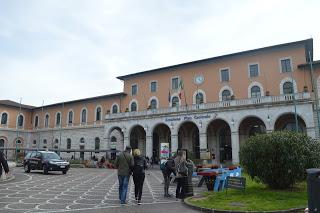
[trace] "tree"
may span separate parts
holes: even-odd
[[[304,134],[286,131],[278,131],[267,134],[262,134],[251,137],[240,147],[240,163],[252,178],[257,178],[271,188],[276,189],[284,189],[294,185],[296,182],[305,180],[306,176],[306,168],[314,168],[320,166],[320,143]]]

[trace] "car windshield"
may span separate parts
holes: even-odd
[[[46,159],[60,159],[60,156],[55,153],[43,153],[43,158]]]

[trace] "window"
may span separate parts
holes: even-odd
[[[157,109],[157,100],[153,99],[152,99],[150,103],[150,108],[153,109]]]
[[[117,105],[113,105],[112,110],[113,115],[114,113],[118,113],[118,106]]]
[[[8,118],[8,114],[6,113],[2,113],[1,120],[1,125],[6,125],[7,123]]]
[[[45,127],[48,128],[49,124],[49,116],[50,115],[46,114],[45,119]]]
[[[43,139],[43,144],[47,144],[47,140],[45,139]]]
[[[173,97],[171,103],[172,101],[172,107],[179,107],[179,98],[176,96]]]
[[[24,120],[23,115],[19,115],[18,118],[18,127],[23,127],[23,124]]]
[[[86,116],[87,112],[86,109],[83,109],[81,115],[81,123],[86,123],[87,117]]]
[[[152,99],[150,103],[150,108],[153,109],[157,109],[157,100],[156,99]]]
[[[101,138],[97,137],[95,139],[95,150],[99,150],[100,148],[100,139]],[[96,152],[94,153],[98,153],[100,152]]]
[[[152,83],[151,81],[150,88],[151,93],[152,92],[156,92],[157,90],[157,83],[158,82],[154,81]]]
[[[69,111],[68,116],[68,124],[72,124],[73,122],[73,111]]]
[[[55,139],[55,143],[58,144],[59,142],[59,140],[57,139]]]
[[[135,84],[136,85],[132,85],[131,92],[131,94],[132,96],[137,95],[138,86]]]
[[[36,140],[33,140],[33,145],[36,145],[37,144]]]
[[[251,89],[251,98],[256,98],[261,97],[261,91],[259,86],[253,86]]]
[[[259,74],[259,69],[258,64],[250,64],[249,67],[249,75],[252,79],[252,77],[257,77]]]
[[[96,110],[96,121],[100,121],[101,119],[101,109],[99,106]]]
[[[222,83],[224,81],[229,81],[229,69],[222,69],[220,71],[221,75],[221,79]]]
[[[61,120],[61,113],[57,113],[56,116],[56,126],[60,126]]]
[[[4,147],[4,143],[5,143],[4,139],[0,139],[0,147]]]
[[[67,140],[67,149],[71,149],[71,139],[69,137]],[[66,152],[69,153],[71,152]]]
[[[81,138],[80,141],[80,143],[85,143],[85,139],[83,138]]]
[[[204,103],[204,97],[202,93],[197,93],[196,98],[196,104],[200,104]]]
[[[173,79],[172,77],[172,90],[177,90],[179,86],[179,78],[178,77],[174,77]]]
[[[136,102],[132,102],[130,107],[131,111],[137,111],[137,106]]]
[[[111,142],[115,142],[113,143],[117,142],[117,138],[114,136],[111,137]]]
[[[293,86],[292,82],[285,82],[283,85],[283,94],[293,94]]]
[[[231,100],[231,92],[228,90],[224,90],[222,93],[222,101],[226,101]]]
[[[287,72],[291,72],[292,71],[291,60],[292,59],[282,59],[281,62],[281,72],[283,73]]]
[[[35,127],[38,127],[39,117],[37,115],[35,118]]]

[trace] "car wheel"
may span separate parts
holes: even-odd
[[[48,174],[48,167],[45,165],[43,165],[43,174],[46,174],[44,175]]]
[[[63,170],[62,172],[63,174],[67,174],[67,170]]]
[[[26,173],[30,173],[30,168],[29,164],[25,164],[24,167],[25,174]]]

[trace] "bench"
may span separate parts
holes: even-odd
[[[226,189],[226,193],[227,195],[227,190],[228,188],[239,189],[245,190],[246,182],[246,178],[244,177],[234,177],[228,176],[226,179],[225,187]]]

